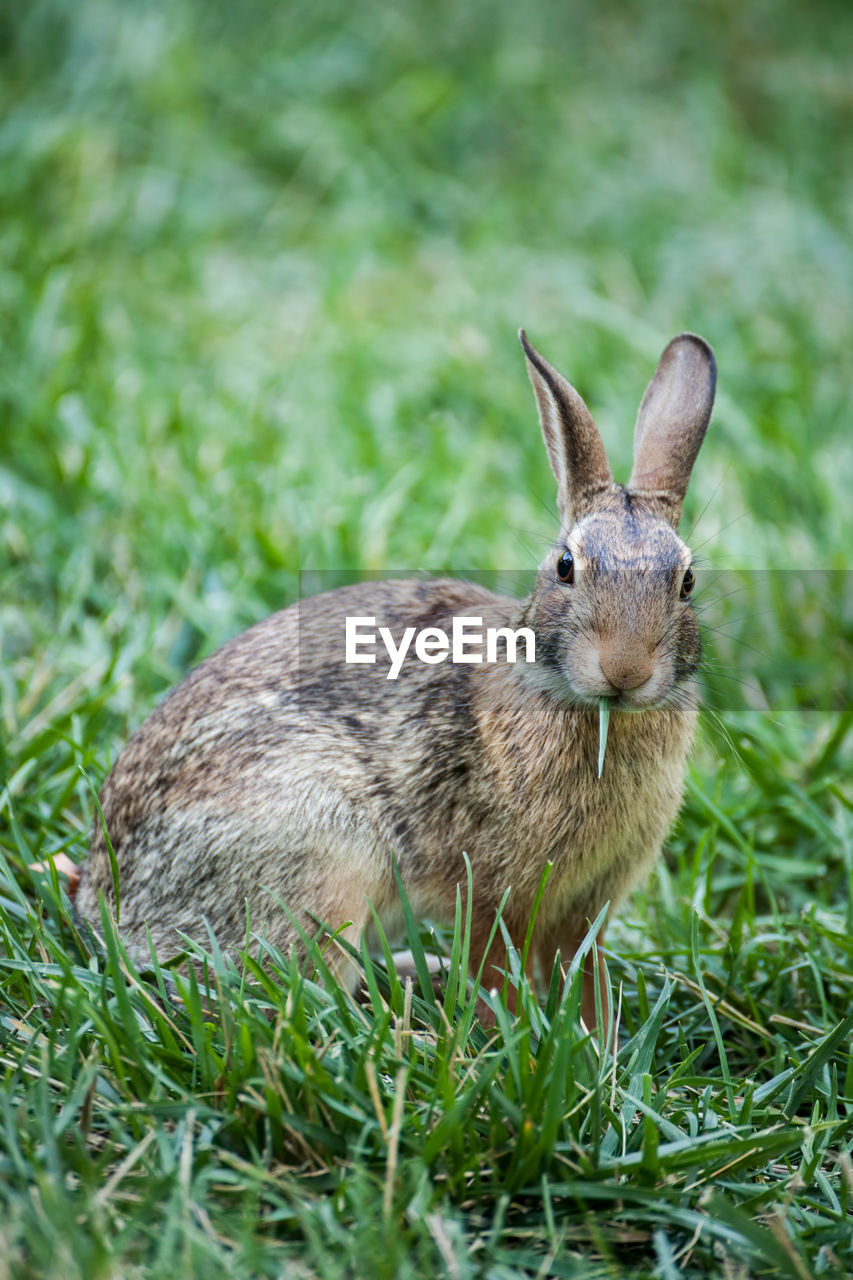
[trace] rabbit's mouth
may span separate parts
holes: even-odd
[[[574,646],[566,656],[565,675],[572,688],[589,706],[598,705],[600,699],[607,698],[612,709],[623,711],[640,711],[656,709],[670,700],[676,683],[676,673],[673,659],[661,645],[648,648],[644,645],[595,638],[582,645]]]
[[[584,704],[591,709],[597,709],[602,697],[607,698],[612,711],[624,712],[636,714],[660,709],[673,701],[671,690],[664,694],[653,695],[649,696],[638,695],[633,691],[620,690],[614,693],[603,693],[595,697],[585,696],[583,700]]]
[[[524,680],[557,700],[574,706],[597,711],[601,698],[607,698],[612,711],[635,713],[657,710],[682,703],[685,695],[684,681],[677,679],[673,670],[664,662],[658,662],[642,681],[637,680],[629,687],[618,688],[602,671],[596,661],[594,671],[543,662],[533,665],[522,668]]]
[[[602,697],[608,697],[611,711],[636,715],[652,712],[678,709],[696,700],[691,695],[687,682],[680,681],[670,685],[661,692],[646,695],[636,691],[618,691],[612,694],[604,694],[594,698],[587,696],[583,698],[583,704],[591,710],[597,710]]]
[[[613,694],[599,695],[609,697],[611,710],[636,714],[648,711],[658,710],[666,706],[670,705],[679,700],[673,696],[674,691],[670,689],[667,693],[650,696],[637,696],[634,691],[618,691]],[[586,702],[590,707],[598,706],[600,698],[592,699],[586,698]]]

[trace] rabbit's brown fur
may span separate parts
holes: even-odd
[[[514,940],[522,941],[545,863],[554,864],[537,922],[536,951],[548,970],[557,950],[568,961],[605,901],[615,906],[650,868],[679,806],[698,702],[691,679],[701,654],[695,617],[680,591],[690,554],[675,532],[687,479],[710,415],[715,373],[713,357],[703,340],[684,334],[668,346],[640,409],[634,475],[626,488],[613,483],[598,433],[577,393],[523,339],[557,489],[563,532],[542,563],[532,597],[518,602],[454,580],[370,582],[305,599],[238,636],[186,677],[133,736],[103,788],[102,806],[120,871],[120,929],[132,947],[146,947],[146,926],[163,956],[180,949],[180,931],[203,939],[205,918],[226,948],[243,943],[248,901],[252,926],[286,949],[296,937],[282,900],[309,924],[309,912],[356,940],[370,922],[368,898],[392,931],[399,919],[394,854],[415,912],[451,920],[467,852],[473,868],[473,964],[480,963],[503,891],[512,886],[503,917]],[[484,627],[531,627],[537,637],[537,662],[425,665],[410,650],[397,680],[389,680],[380,647],[375,666],[344,663],[344,623],[352,615],[371,615],[399,639],[405,627],[451,629],[453,616],[480,617]],[[98,821],[76,899],[81,914],[98,921],[98,894],[113,898],[112,871]],[[614,699],[603,776],[597,777],[599,696]],[[574,557],[574,583],[561,583],[554,567],[568,547]],[[494,984],[506,958],[498,946],[488,958],[487,983]]]

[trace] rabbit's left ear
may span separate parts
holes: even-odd
[[[716,364],[712,349],[702,338],[690,333],[682,333],[669,343],[647,388],[639,409],[635,431],[634,466],[627,488],[630,493],[642,497],[658,508],[673,525],[677,526],[692,469],[711,417],[716,383]]]
[[[612,475],[600,434],[583,399],[565,378],[539,354],[529,341],[524,330],[520,328],[519,336],[526,358],[528,372],[537,402],[541,427],[551,467],[558,484],[557,505],[565,533],[594,505],[595,499],[612,486]]]

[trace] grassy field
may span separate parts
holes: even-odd
[[[327,0],[309,5],[12,0],[0,17],[0,1280],[162,1277],[675,1277],[841,1276],[853,1270],[853,756],[852,462],[848,404],[853,344],[853,9],[831,0],[664,3],[417,3],[368,8]],[[463,981],[464,918],[450,939],[448,987],[404,986],[366,955],[367,1001],[355,1006],[323,974],[322,954],[301,974],[283,956],[208,957],[215,1002],[184,984],[176,1000],[157,965],[138,973],[108,930],[106,952],[78,932],[59,883],[26,868],[56,851],[84,857],[97,788],[132,728],[190,666],[246,625],[296,598],[300,571],[435,569],[528,572],[553,532],[553,491],[515,332],[519,324],[586,396],[624,480],[637,401],[665,341],[689,327],[716,347],[721,392],[685,510],[699,568],[696,601],[709,623],[708,703],[682,815],[658,870],[608,933],[608,964],[622,1027],[617,1057],[602,1055],[578,1029],[574,980],[485,1034]],[[744,616],[783,638],[757,674]]]

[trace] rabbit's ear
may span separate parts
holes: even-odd
[[[635,431],[634,466],[627,488],[629,492],[644,497],[659,509],[677,527],[691,471],[710,420],[716,385],[716,364],[712,349],[701,337],[684,332],[669,343],[647,388],[639,409]]]
[[[578,393],[530,344],[524,331],[520,328],[519,336],[527,361],[527,368],[537,401],[541,426],[551,466],[558,485],[557,501],[560,517],[567,530],[594,504],[595,497],[610,488],[613,480],[603,443],[588,408]]]

